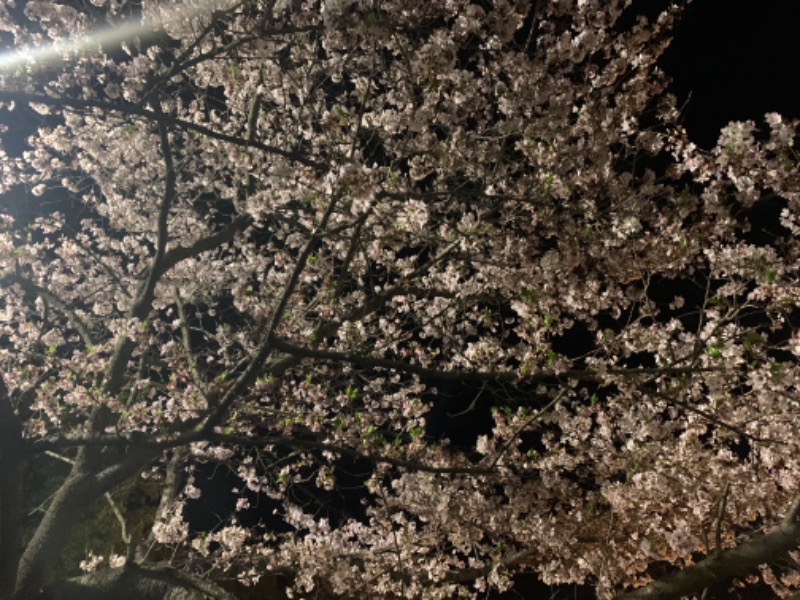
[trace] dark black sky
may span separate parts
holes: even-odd
[[[684,113],[686,125],[695,142],[708,148],[716,142],[720,128],[731,120],[751,119],[762,125],[763,114],[774,110],[788,117],[800,118],[800,0],[696,0],[688,6],[684,19],[676,30],[674,42],[661,63],[674,81],[673,88],[681,103],[692,95]]]

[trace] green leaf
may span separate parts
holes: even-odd
[[[549,347],[546,351],[546,361],[548,366],[551,365],[556,362],[557,358],[558,358],[558,354],[550,348]]]
[[[409,431],[410,436],[415,439],[419,438],[420,437],[424,434],[424,430],[425,429],[420,426],[413,426]]]

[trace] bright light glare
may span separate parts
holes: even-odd
[[[226,3],[220,0],[190,0],[189,2],[167,11],[162,11],[161,17],[135,22],[130,22],[107,28],[80,37],[61,39],[42,47],[11,50],[0,54],[0,72],[15,71],[21,67],[36,68],[62,61],[66,55],[86,50],[96,49],[98,45],[119,43],[152,33],[169,23],[192,17],[215,10]]]

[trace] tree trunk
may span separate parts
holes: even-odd
[[[56,493],[42,520],[27,545],[19,562],[16,584],[12,600],[28,600],[36,597],[42,587],[49,582],[58,558],[69,538],[71,531],[91,506],[106,492],[111,490],[148,464],[157,455],[152,450],[131,450],[116,463],[97,473],[85,469],[83,460],[77,459],[71,471]]]
[[[26,459],[19,422],[15,414],[2,376],[0,376],[0,590],[13,590],[15,583],[17,566],[21,551],[21,543],[20,528],[23,502],[22,489],[23,466]]]
[[[107,600],[111,597],[115,600],[235,600],[235,597],[216,585],[169,568],[146,568],[131,564],[120,568],[102,570],[75,578],[53,583],[45,589],[44,597],[48,600]]]

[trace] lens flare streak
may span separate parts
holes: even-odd
[[[156,18],[144,18],[138,22],[129,22],[95,31],[87,35],[56,40],[45,46],[34,48],[19,48],[0,54],[0,72],[14,72],[21,68],[32,69],[63,61],[69,55],[85,51],[95,50],[100,46],[119,43],[152,34],[166,25],[214,11],[232,3],[221,0],[200,0],[181,5],[163,12]]]

